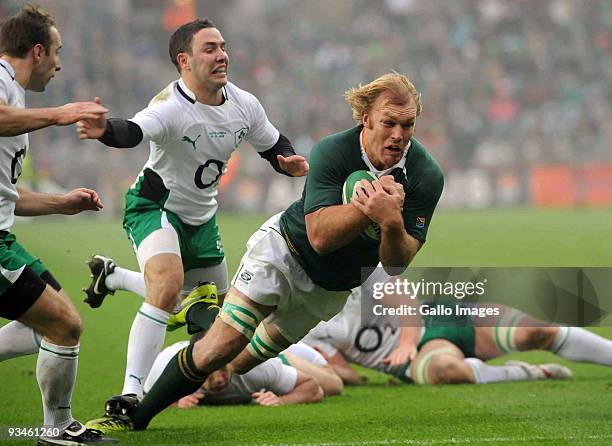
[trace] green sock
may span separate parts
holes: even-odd
[[[200,331],[208,330],[217,316],[220,310],[219,306],[210,306],[210,304],[201,303],[197,303],[189,309],[185,317],[188,324],[188,333],[193,334]]]
[[[196,391],[202,385],[208,374],[201,373],[195,366],[192,355],[193,349],[193,345],[189,345],[177,353],[170,361],[159,378],[144,398],[129,415],[134,424],[134,430],[144,430],[154,416],[182,397],[190,394]]]

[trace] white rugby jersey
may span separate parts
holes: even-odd
[[[18,136],[0,137],[0,155],[3,159],[0,163],[0,230],[8,231],[13,226],[15,205],[19,197],[16,187],[17,180],[22,170],[23,161],[26,155],[28,144],[28,134],[23,134]],[[25,90],[15,79],[15,72],[12,66],[4,60],[0,60],[0,100],[9,106],[25,109]]]
[[[295,387],[297,380],[297,370],[293,367],[286,365],[277,357],[266,361],[242,375],[232,374],[228,388],[223,393],[212,395],[206,395],[204,403],[217,404],[244,403],[251,401],[251,394],[263,389],[271,391],[280,396],[291,392]],[[167,364],[178,351],[189,345],[189,341],[182,341],[169,346],[158,355],[146,380],[144,388],[147,393],[165,369]]]
[[[266,151],[275,145],[279,137],[279,132],[269,121],[262,106],[255,96],[229,83],[222,89],[226,100],[220,106],[210,106],[196,101],[194,95],[181,79],[173,82],[152,99],[148,107],[135,115],[131,120],[140,126],[145,140],[150,141],[150,156],[133,187],[140,187],[139,182],[147,169],[154,171],[161,179],[168,192],[163,206],[178,215],[184,223],[201,226],[212,218],[218,207],[216,199],[220,177],[225,171],[230,156],[243,140],[247,140],[258,152]]]
[[[359,293],[361,289],[355,288],[342,311],[327,322],[323,321],[310,331],[302,341],[307,344],[320,349],[328,355],[332,356],[339,352],[347,361],[397,376],[405,368],[404,366],[394,367],[379,362],[398,347],[400,334],[399,318],[387,315],[379,316],[372,315],[367,321],[362,321]]]

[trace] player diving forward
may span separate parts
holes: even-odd
[[[131,148],[143,141],[150,141],[150,157],[133,185],[127,192],[123,225],[134,248],[142,274],[114,267],[108,258],[95,256],[90,263],[93,280],[87,292],[86,302],[95,309],[112,289],[123,287],[146,297],[135,318],[129,335],[127,361],[122,395],[110,399],[106,405],[107,413],[119,413],[137,403],[143,396],[143,385],[155,358],[162,348],[167,324],[176,305],[182,290],[191,290],[198,281],[207,280],[215,283],[221,296],[228,289],[227,268],[216,220],[218,185],[231,155],[243,140],[248,141],[278,172],[291,176],[305,176],[309,165],[303,157],[296,155],[289,140],[270,123],[261,104],[254,96],[228,81],[228,57],[225,40],[210,19],[198,19],[180,27],[170,38],[169,47],[170,58],[180,74],[180,79],[171,83],[154,98],[147,107],[129,120],[115,119],[84,120],[78,123],[80,138],[99,138],[101,142],[112,147]],[[183,302],[182,316],[188,313],[190,324],[206,329],[210,324],[209,313],[201,298]],[[217,303],[217,291],[211,285],[205,299],[210,303]]]
[[[374,267],[380,262],[387,268],[406,268],[425,241],[429,224],[443,187],[443,175],[437,163],[413,135],[417,117],[421,110],[420,96],[406,75],[391,73],[346,92],[346,96],[359,126],[324,138],[315,145],[310,156],[310,169],[302,197],[284,212],[269,219],[247,242],[247,251],[235,276],[220,315],[202,339],[178,352],[170,361],[161,376],[142,401],[125,415],[89,421],[89,426],[105,430],[145,429],[154,416],[182,396],[190,394],[199,388],[209,374],[227,364],[234,373],[243,374],[258,364],[276,356],[290,345],[298,341],[321,320],[327,320],[341,310],[351,290],[362,282],[362,268]],[[357,170],[374,171],[380,179],[371,182],[361,181],[353,200],[343,205],[342,190],[346,179]],[[362,234],[374,222],[379,223],[380,239],[365,238]]]
[[[586,362],[612,366],[612,342],[582,328],[548,325],[510,307],[502,307],[502,314],[493,322],[467,316],[424,316],[422,323],[400,327],[400,318],[396,316],[370,314],[362,320],[360,300],[361,290],[356,288],[343,311],[327,322],[321,322],[302,341],[320,350],[346,384],[360,384],[363,378],[349,365],[352,363],[384,372],[405,381],[421,384],[434,384],[485,383],[553,378],[557,379],[572,377],[571,370],[556,364],[533,365],[517,361],[510,361],[502,366],[490,365],[483,362],[512,352],[532,350],[546,350],[571,361]]]

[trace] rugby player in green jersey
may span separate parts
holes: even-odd
[[[140,403],[125,415],[92,420],[87,426],[105,431],[136,429],[145,429],[155,415],[182,396],[194,393],[210,373],[228,364],[233,373],[243,374],[258,364],[277,355],[288,346],[298,341],[321,320],[328,320],[342,308],[351,290],[362,282],[362,269],[375,267],[379,262],[387,269],[405,270],[425,241],[428,227],[443,187],[443,177],[440,167],[418,140],[413,137],[416,121],[421,111],[421,97],[407,77],[397,73],[388,73],[369,83],[349,90],[346,94],[358,126],[324,138],[315,145],[310,156],[310,168],[302,198],[293,204],[284,212],[269,219],[248,241],[246,253],[234,277],[220,314],[202,340],[181,350],[171,359],[162,375]],[[354,198],[347,204],[342,204],[342,187],[348,176],[356,170],[369,170],[379,178],[371,183],[363,182]],[[380,226],[380,240],[364,237],[362,233],[373,221]]]

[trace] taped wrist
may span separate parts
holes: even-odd
[[[128,120],[116,118],[111,118],[107,120],[105,132],[99,140],[101,142],[108,146],[119,148],[132,148],[139,144],[143,138],[143,133],[141,128],[135,123]]]
[[[285,157],[288,157],[296,154],[290,141],[284,135],[280,134],[277,143],[271,148],[263,152],[259,152],[259,155],[270,163],[274,169],[276,171],[287,176],[292,176],[283,170],[280,166],[276,155],[281,155]]]

